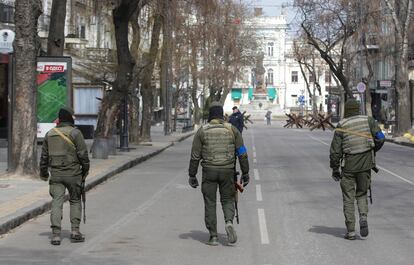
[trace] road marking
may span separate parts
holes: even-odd
[[[325,145],[329,146],[329,144],[317,138],[310,135],[309,136],[309,137],[316,141],[317,141]]]
[[[256,151],[256,147],[254,145],[253,147],[253,151]]]
[[[256,158],[257,154],[254,150],[253,155],[253,157]]]
[[[382,167],[377,165],[378,168],[398,178],[405,182],[410,184],[414,186],[414,182],[413,182],[402,177],[393,172],[390,171]]]
[[[260,180],[260,176],[258,170],[259,169],[254,169],[254,176],[255,180]]]
[[[259,208],[258,210],[259,228],[260,228],[261,242],[263,244],[269,244],[269,239],[267,227],[266,222],[264,209]]]
[[[255,157],[253,161],[255,163],[257,163],[257,159]]]
[[[259,184],[257,185],[256,186],[256,197],[257,201],[263,201],[263,198],[261,189],[261,185]]]
[[[414,186],[414,182],[411,181],[403,177],[402,177],[395,173],[389,170],[388,170],[381,166],[377,165],[378,168],[386,172],[395,177],[399,178],[401,180]],[[329,146],[329,144],[319,139],[309,135],[309,137],[325,145]]]

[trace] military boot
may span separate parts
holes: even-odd
[[[76,228],[72,229],[71,237],[70,238],[72,243],[77,243],[84,242],[85,240],[85,238],[81,232],[80,234],[79,228]]]
[[[225,227],[225,228],[228,238],[229,243],[233,244],[237,242],[237,235],[232,222],[231,221],[227,221]]]
[[[354,240],[356,239],[356,235],[355,232],[347,232],[345,236],[344,237],[345,239],[350,240]]]
[[[361,218],[359,222],[360,224],[360,233],[361,237],[367,237],[369,233],[368,227],[368,223],[366,218]]]
[[[54,245],[60,245],[61,243],[61,238],[60,233],[53,233],[52,235],[51,244]]]
[[[205,244],[212,246],[218,246],[218,237],[216,236],[210,236],[210,237],[209,241]]]

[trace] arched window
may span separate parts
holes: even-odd
[[[273,69],[268,69],[267,74],[267,85],[273,85],[274,83],[274,78]]]
[[[273,42],[269,42],[268,45],[268,56],[273,57],[274,44]]]

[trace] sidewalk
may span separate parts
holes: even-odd
[[[32,218],[42,214],[50,209],[51,199],[49,193],[49,187],[48,183],[40,180],[16,179],[10,179],[1,176],[4,172],[0,166],[0,235],[4,234]],[[91,159],[91,168],[86,183],[86,190],[89,190],[99,184],[107,180],[113,176],[142,162],[162,152],[176,143],[184,140],[193,135],[193,132],[183,133],[175,133],[169,136],[163,136],[162,127],[152,127],[152,146],[142,145],[130,145],[133,149],[129,152],[118,152],[116,156],[111,156],[105,160]]]

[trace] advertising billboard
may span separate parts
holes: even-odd
[[[37,117],[38,121],[37,138],[43,138],[47,132],[49,130],[56,126],[59,109],[63,106],[71,106],[71,57],[38,57],[37,68],[38,75],[37,76],[37,83],[38,87],[37,94]]]

